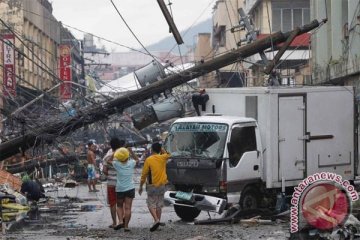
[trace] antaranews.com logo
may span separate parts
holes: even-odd
[[[355,201],[359,199],[358,193],[348,180],[342,180],[342,176],[334,173],[326,172],[321,172],[309,176],[301,182],[294,189],[291,201],[290,218],[290,229],[291,233],[297,232],[306,224],[317,229],[324,230],[329,230],[343,224],[351,212],[352,201]]]

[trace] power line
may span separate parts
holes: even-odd
[[[272,29],[270,21],[269,9],[268,4],[268,0],[265,0],[266,4],[267,14],[268,23],[269,27],[269,32],[271,36],[272,33]],[[271,37],[270,41],[271,39],[271,45],[273,57],[274,59],[274,47],[273,42]]]
[[[25,54],[13,44],[9,42],[4,42],[3,38],[2,40],[1,38],[0,41],[2,41],[7,44],[10,44],[13,49],[21,54],[31,62],[38,67],[43,71],[51,76],[54,80],[58,80],[54,83],[63,82],[52,70],[52,69],[45,64],[38,55],[33,52],[22,40],[14,30],[9,26],[1,19],[0,18],[1,23],[11,32],[12,32],[17,39],[26,47],[39,62],[47,68],[50,70],[45,69],[43,66],[42,66],[37,63],[28,56]],[[89,101],[86,97],[82,92],[78,93],[83,96],[85,99],[85,100]],[[33,87],[38,90],[42,91],[44,91],[40,89],[33,85],[30,85]],[[71,89],[78,90],[72,85],[71,85]],[[54,56],[52,53],[51,55],[54,57]]]
[[[231,19],[230,13],[228,8],[227,1],[225,1],[226,11],[227,9],[228,18],[232,29],[233,25],[234,26]],[[235,43],[237,43],[237,38],[236,40],[235,32],[231,35],[233,35]],[[230,2],[231,4],[231,1]]]
[[[181,50],[178,42],[177,47],[178,45],[178,50],[180,57],[180,58],[182,65],[184,65],[183,60],[183,59],[182,55]],[[173,15],[172,9],[171,6],[172,4],[170,0],[168,0],[168,3],[170,11],[171,17],[174,18]],[[180,38],[182,43],[184,42],[182,40],[181,37]],[[178,31],[176,28],[176,32],[178,33]]]
[[[29,57],[21,52],[15,45],[9,42],[6,42],[2,39],[0,39],[0,41],[4,42],[6,44],[10,44],[11,47],[15,49],[14,50],[20,53],[25,57],[31,62],[42,70],[47,73],[55,79],[58,80],[56,83],[60,83],[64,82],[60,79],[53,73],[49,71],[48,71],[34,61]],[[38,88],[34,85],[15,73],[13,72],[11,73],[18,79],[24,82],[35,89],[44,93],[44,91]],[[35,57],[39,58],[37,55],[32,52]],[[74,88],[71,84],[71,88],[76,90],[76,88]],[[19,37],[13,32],[18,39]],[[46,67],[45,63],[41,62],[45,65]],[[1,65],[0,66],[4,67],[5,66]],[[85,100],[87,100],[85,95]],[[81,91],[80,94],[82,94]],[[1,22],[1,18],[0,20]],[[35,96],[34,94],[33,96]]]
[[[327,4],[327,0],[324,0],[325,7],[326,19],[328,19],[328,11]]]
[[[279,61],[279,63],[275,65],[274,69],[281,65],[286,59],[287,61],[287,58],[291,56],[291,53],[292,55],[295,51],[296,50],[301,47],[302,43],[305,43],[307,39],[305,37],[302,42],[299,43],[297,47],[292,50],[290,54],[288,54],[288,56],[283,59],[284,60]],[[324,22],[320,22],[320,25],[312,31],[314,32],[310,34],[312,34],[312,35],[316,33],[321,27],[324,23],[325,24]]]
[[[113,44],[116,45],[126,48],[130,50],[138,52],[143,54],[148,55],[147,53],[141,51],[130,47],[114,41],[107,39],[97,35],[80,29],[69,25],[62,22],[61,23],[62,25],[71,29],[73,29],[82,33],[88,34],[93,36],[99,39]],[[38,16],[49,20],[58,23],[58,21],[50,18],[48,18],[40,14],[24,9],[21,9],[24,11]]]
[[[360,9],[360,1],[358,1],[358,3],[353,15],[352,20],[349,26],[349,32],[355,30],[356,25],[352,27],[352,26],[357,15],[358,10],[359,11],[358,9]],[[348,50],[350,50],[352,44],[355,37],[355,34],[353,34],[349,44]]]
[[[61,22],[62,25],[71,29],[87,34],[91,35],[99,39],[128,49],[133,51],[141,53],[145,55],[148,55],[155,59],[156,58],[157,60],[157,57],[153,56],[151,53],[147,52],[147,53],[127,46],[102,37],[86,31],[80,29]],[[185,31],[184,35],[188,34],[187,33],[198,20],[204,14],[208,7],[216,1],[217,0],[213,0],[202,12],[199,16],[189,28]],[[37,13],[25,9],[21,9],[24,11],[37,16],[47,19],[54,22],[59,22],[53,19],[49,18],[48,18]],[[170,50],[165,58],[167,58],[172,51],[173,49],[176,45],[174,45],[174,47]],[[179,59],[178,57],[174,57],[175,60]]]
[[[215,1],[218,1],[216,0],[214,0],[208,4],[200,14],[199,16],[188,29],[184,32],[183,36],[187,36],[186,35],[190,30],[198,21],[205,12],[210,6],[214,4]],[[174,44],[174,45],[169,51],[166,57],[164,58],[167,58],[175,47],[178,45],[176,44]]]
[[[40,68],[41,70],[46,72],[47,73],[56,80],[60,81],[59,80],[56,75],[52,72],[49,72],[53,70],[49,68],[51,70],[49,71],[38,64],[29,57],[26,55],[13,44],[11,43],[9,43],[14,49],[25,57],[29,60],[34,64]],[[36,57],[37,60],[45,66],[48,67],[32,50],[28,47],[18,35],[14,32],[12,28],[5,23],[1,18],[0,21],[10,32],[14,34],[14,35],[24,46],[28,48],[28,49],[32,54],[32,55]],[[3,38],[2,40],[1,38],[0,40],[4,42]]]
[[[126,21],[123,17],[118,9],[114,3],[113,0],[110,0],[110,1],[115,9],[122,20],[123,22],[134,37],[137,41],[148,54],[150,56],[154,58],[152,59],[156,59],[154,57],[146,48],[141,42],[136,35],[132,30]]]

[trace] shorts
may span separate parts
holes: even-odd
[[[147,193],[147,204],[148,208],[162,208],[164,205],[164,200],[165,186],[160,186],[158,187],[150,185],[147,185],[146,189]]]
[[[107,195],[108,203],[110,206],[111,207],[115,205],[116,203],[116,190],[115,192],[116,187],[114,186],[108,185],[107,188]]]
[[[87,171],[88,176],[88,180],[92,180],[96,179],[96,175],[95,166],[92,164],[88,164]]]
[[[132,199],[135,198],[135,189],[133,189],[123,192],[116,192],[116,195],[117,199],[132,198]]]

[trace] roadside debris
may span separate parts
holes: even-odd
[[[242,219],[240,220],[240,224],[247,224],[251,226],[251,225],[264,224],[274,224],[274,222],[270,220],[260,219],[261,216],[257,216],[252,218],[246,219]]]
[[[3,170],[0,170],[0,211],[1,229],[3,234],[5,234],[7,229],[9,229],[9,225],[11,225],[11,222],[16,221],[22,218],[26,215],[30,208],[27,204],[27,199],[20,193],[19,193],[22,183],[21,179]]]
[[[277,214],[275,212],[271,211],[268,209],[246,209],[244,210],[240,209],[238,205],[236,205],[231,208],[227,210],[227,211],[223,216],[222,218],[211,219],[195,221],[194,224],[197,225],[215,224],[228,223],[232,224],[236,223],[245,224],[273,224],[277,223],[275,222]]]
[[[0,170],[0,186],[6,184],[12,189],[16,191],[20,191],[21,186],[22,182],[20,178],[15,176],[12,174],[4,170]]]
[[[74,188],[79,184],[75,181],[70,179],[65,179],[67,180],[63,180],[64,184],[64,187],[67,188]]]

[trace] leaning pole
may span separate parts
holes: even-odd
[[[183,71],[169,76],[156,82],[137,90],[128,93],[115,99],[102,103],[98,106],[81,109],[81,112],[65,121],[58,120],[34,131],[30,131],[21,136],[0,144],[0,162],[9,157],[38,145],[43,141],[50,143],[56,139],[49,137],[55,135],[60,136],[64,136],[72,132],[77,129],[104,119],[113,114],[120,113],[125,109],[146,100],[159,93],[185,83],[193,79],[241,60],[255,54],[263,51],[275,44],[283,43],[296,31],[298,35],[308,32],[318,27],[320,24],[316,19],[314,21],[295,30],[284,33],[280,32],[273,33],[267,37],[244,46],[208,61],[202,63]]]

